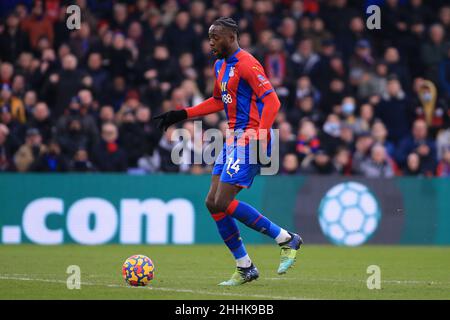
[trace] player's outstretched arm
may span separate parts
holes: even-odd
[[[192,118],[204,116],[213,113],[215,113],[224,109],[224,106],[220,98],[212,97],[195,106],[186,109],[188,118]]]
[[[161,130],[165,130],[172,125],[184,120],[188,119],[202,116],[220,111],[224,109],[223,103],[217,98],[212,97],[195,106],[179,110],[172,110],[154,117],[153,120],[158,121],[157,127]]]

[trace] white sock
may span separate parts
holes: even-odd
[[[252,262],[248,254],[243,257],[236,259],[236,263],[238,267],[246,268],[251,266]]]
[[[291,236],[286,230],[282,229],[281,230],[279,234],[275,239],[275,240],[277,243],[278,244],[286,242],[290,240],[291,238]]]

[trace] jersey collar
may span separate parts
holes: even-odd
[[[229,58],[225,60],[227,64],[228,63],[236,62],[239,60],[236,57],[237,53],[241,51],[241,48],[238,48]]]

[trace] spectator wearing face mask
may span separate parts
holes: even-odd
[[[341,128],[341,121],[336,114],[330,114],[327,118],[324,124],[323,123],[322,131],[319,135],[320,144],[322,149],[325,150],[327,154],[334,155],[337,147],[341,142],[340,138]]]
[[[418,89],[417,96],[412,105],[415,111],[416,119],[422,119],[426,121],[429,131],[431,137],[435,138],[440,130],[446,126],[449,122],[448,108],[443,101],[438,98],[438,93],[435,85],[430,80],[424,80]]]
[[[356,120],[355,116],[356,104],[355,98],[351,96],[347,96],[342,100],[341,107],[340,111],[345,123],[349,125],[353,125],[354,124]]]

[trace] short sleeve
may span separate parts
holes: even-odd
[[[247,82],[255,93],[257,98],[261,99],[265,96],[270,93],[274,90],[264,71],[263,67],[258,63],[251,63],[251,62],[243,65],[240,70],[242,78],[247,81]]]

